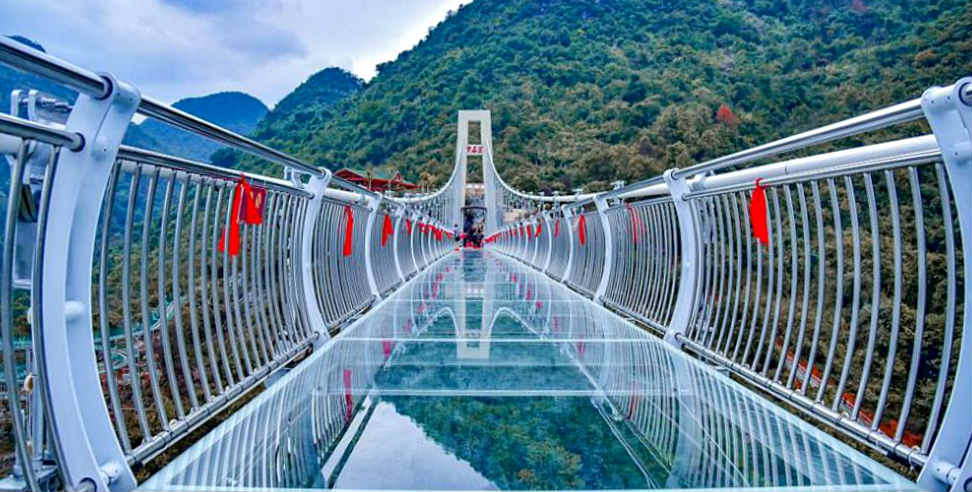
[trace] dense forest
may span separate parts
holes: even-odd
[[[336,105],[357,93],[365,86],[364,81],[343,69],[331,67],[322,70],[314,74],[278,103],[260,122],[255,135],[259,140],[272,141],[282,150],[295,153],[301,153],[301,149],[311,145],[314,133],[307,129],[317,128],[335,116],[334,110]],[[211,157],[214,163],[231,167],[237,165],[241,154],[228,149],[220,149]],[[286,141],[278,141],[277,135],[289,137]],[[276,170],[267,170],[271,173],[280,172]]]
[[[972,41],[969,2],[957,0],[930,2],[887,0],[616,0],[587,1],[478,0],[463,7],[432,29],[422,42],[393,61],[379,65],[379,73],[362,91],[333,107],[305,101],[299,119],[262,121],[255,136],[327,168],[380,166],[400,169],[407,178],[433,185],[447,178],[452,164],[456,110],[484,108],[492,110],[497,166],[513,185],[530,190],[562,190],[589,183],[594,190],[616,179],[634,180],[713,157],[869,110],[916,97],[930,85],[950,83],[968,72]],[[271,171],[267,165],[248,160],[246,167]]]

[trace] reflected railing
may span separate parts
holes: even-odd
[[[534,271],[499,258],[466,252],[433,266],[383,302],[144,484],[143,490],[292,488],[361,487],[343,477],[341,467],[353,459],[355,446],[367,446],[367,429],[378,402],[391,403],[424,429],[426,436],[470,465],[499,488],[516,488],[510,475],[485,464],[495,462],[458,443],[455,431],[439,432],[438,427],[465,417],[463,413],[486,401],[499,413],[507,404],[520,407],[541,398],[557,407],[586,408],[594,420],[584,424],[603,426],[625,461],[635,464],[586,486],[596,488],[825,487],[829,490],[912,490],[914,485],[680,351]],[[568,422],[549,422],[561,434],[574,432]],[[469,264],[485,265],[485,271],[470,274]],[[602,448],[596,443],[577,443],[583,449]],[[533,435],[530,441],[544,446],[544,436]]]
[[[968,285],[972,264],[967,259],[972,251],[972,175],[970,171],[970,79],[965,77],[951,86],[930,88],[917,99],[613,190],[556,205],[538,204],[530,216],[501,224],[487,240],[491,247],[542,271],[588,297],[638,321],[673,344],[725,369],[850,437],[921,470],[918,484],[928,489],[965,488],[972,473],[972,422],[958,416],[972,412],[972,295]],[[749,167],[743,165],[795,150],[918,120],[927,123],[933,133]],[[543,234],[523,234],[536,223],[544,223]],[[550,251],[547,259],[534,253],[541,244]],[[501,208],[520,205],[497,201],[486,205]]]
[[[6,463],[0,489],[132,490],[136,485],[134,470],[166,451],[306,353],[329,338],[395,288],[452,250],[445,225],[432,216],[450,214],[435,207],[456,205],[455,200],[395,200],[331,177],[330,172],[142,96],[137,89],[108,75],[96,74],[0,37],[0,63],[47,77],[81,93],[70,105],[33,91],[14,91],[10,114],[0,114],[0,156],[4,158],[0,215],[4,220],[0,274],[0,344],[3,348],[0,406]],[[249,173],[119,145],[136,111],[285,168],[284,178]],[[405,222],[417,224],[415,230],[396,227]]]

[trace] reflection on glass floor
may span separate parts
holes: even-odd
[[[537,272],[498,255],[467,251],[444,258],[327,344],[144,484],[144,490],[287,488],[474,490],[765,488],[848,490],[913,490],[915,485],[705,366]]]

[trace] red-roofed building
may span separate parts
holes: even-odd
[[[401,191],[414,190],[419,187],[415,184],[404,180],[399,172],[396,172],[394,176],[390,179],[361,174],[348,168],[342,168],[334,173],[334,176],[341,178],[368,189],[377,192],[382,192],[390,190],[395,191]]]

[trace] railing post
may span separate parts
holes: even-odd
[[[540,218],[543,222],[543,226],[546,232],[545,236],[546,236],[548,244],[547,252],[547,256],[543,266],[541,267],[541,271],[546,274],[551,262],[551,258],[553,257],[553,231],[550,226],[547,213],[543,213]]]
[[[682,198],[690,189],[684,177],[675,179],[672,174],[674,170],[669,169],[663,175],[674,204],[679,227],[680,246],[681,258],[679,287],[670,324],[665,334],[665,340],[677,346],[681,346],[682,342],[677,338],[687,330],[695,304],[695,300],[698,283],[698,231],[695,212],[693,203]]]
[[[394,231],[392,240],[393,254],[396,271],[402,284],[407,280],[403,270],[401,266],[401,262],[399,256],[399,250],[400,230],[402,221],[407,213],[406,208],[398,208],[395,214],[396,218],[394,224]]]
[[[377,285],[372,259],[373,245],[372,235],[375,221],[378,214],[381,208],[382,199],[368,196],[367,199],[367,205],[370,210],[366,224],[365,235],[365,263],[367,279],[370,290],[377,303],[382,297]]]
[[[610,224],[606,215],[606,211],[608,207],[607,200],[603,198],[599,197],[594,200],[603,231],[605,252],[604,253],[604,263],[600,280],[594,296],[593,300],[599,304],[603,304],[603,297],[606,291],[611,274],[615,246],[612,237]]]
[[[301,261],[301,271],[303,295],[309,322],[315,331],[319,334],[318,343],[330,337],[327,326],[319,307],[313,273],[313,255],[314,231],[323,202],[324,191],[330,183],[331,173],[327,172],[323,177],[311,177],[309,181],[303,188],[314,195],[307,207],[302,222],[302,239],[300,255]]]
[[[414,272],[418,273],[421,269],[415,252],[416,248],[416,238],[418,234],[417,222],[418,214],[414,212],[405,212],[410,219],[412,225],[410,234],[409,232],[409,251],[414,267]]]
[[[61,150],[50,186],[50,201],[38,246],[39,254],[36,259],[33,300],[35,307],[33,323],[34,341],[37,351],[38,373],[46,414],[50,418],[51,433],[58,464],[68,490],[92,489],[125,491],[135,489],[136,483],[111,422],[102,392],[95,352],[92,323],[92,263],[102,202],[122,139],[141,98],[138,90],[107,75],[102,75],[110,87],[109,93],[99,99],[80,93],[66,124],[67,130],[82,134],[86,143],[80,151]]]
[[[934,87],[927,90],[922,96],[922,109],[940,147],[958,214],[965,282],[972,278],[972,191],[972,142],[970,138],[972,127],[972,98],[969,90],[972,85],[972,77],[965,77],[949,87]],[[939,437],[931,448],[926,466],[922,469],[917,482],[922,490],[969,490],[969,484],[972,479],[972,455],[969,450],[972,439],[972,369],[972,290],[966,285],[963,296],[963,311],[961,333],[961,343],[952,390],[939,431]]]
[[[568,282],[574,254],[573,253],[574,248],[573,243],[573,230],[570,219],[572,217],[571,208],[562,205],[562,210],[564,219],[564,223],[566,228],[568,248],[568,256],[563,276],[560,282],[568,286]]]

